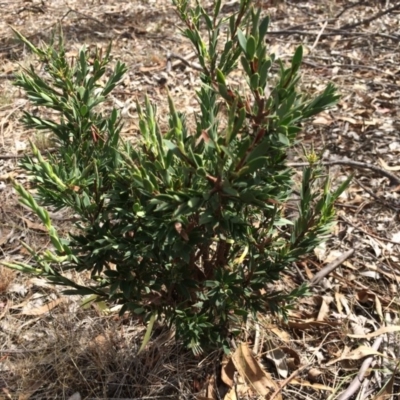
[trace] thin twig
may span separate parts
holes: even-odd
[[[170,51],[169,56],[170,58],[174,58],[179,60],[181,61],[187,66],[195,70],[202,71],[203,71],[203,69],[199,64],[193,63],[187,60],[182,56],[178,54],[171,52]]]
[[[103,26],[105,25],[104,22],[101,21],[97,19],[87,15],[71,8],[60,18],[60,22],[61,21],[65,18],[71,13],[74,13],[81,17],[79,18],[82,19],[90,20],[98,24]]]
[[[23,158],[27,156],[28,157],[35,157],[34,154],[7,154],[5,155],[0,155],[0,160],[15,159]],[[51,149],[46,149],[45,152],[50,153],[54,153],[59,149],[55,148],[49,148]]]
[[[343,220],[345,222],[350,225],[354,228],[368,236],[370,236],[376,239],[381,241],[386,242],[397,245],[399,245],[399,242],[395,241],[382,237],[379,236],[373,233],[371,233],[359,227],[351,222],[341,215],[341,216],[338,217]]]
[[[316,285],[325,277],[338,267],[345,261],[354,254],[355,250],[354,249],[350,249],[350,250],[338,257],[333,261],[328,264],[312,278],[312,279],[309,286],[311,287]]]
[[[392,184],[397,183],[395,184],[400,185],[400,178],[393,174],[387,171],[372,164],[355,161],[349,160],[336,160],[332,161],[322,161],[321,164],[326,166],[339,165],[350,166],[365,169],[369,169],[377,173],[388,178]],[[303,162],[297,163],[288,163],[287,165],[294,168],[299,167],[309,166],[309,163]]]
[[[281,383],[279,388],[269,397],[269,400],[272,400],[278,396],[285,386],[286,386],[301,372],[305,369],[309,367],[310,367],[311,364],[307,364],[303,366],[294,371],[292,374]]]
[[[358,26],[367,24],[389,13],[398,9],[400,9],[400,3],[397,3],[397,4],[372,16],[371,17],[352,24],[347,24],[341,27],[340,29],[351,29]]]
[[[40,6],[30,6],[28,7],[24,7],[18,11],[17,10],[17,14],[20,14],[25,11],[30,11],[34,13],[40,13],[45,14],[45,10]]]
[[[302,62],[303,64],[311,66],[315,68],[325,68],[329,67],[334,68],[336,67],[352,69],[371,70],[376,72],[382,74],[393,77],[394,73],[386,71],[384,71],[375,67],[371,66],[356,64],[339,64],[335,62],[328,64],[317,64],[304,60]]]
[[[15,79],[16,77],[16,75],[12,74],[0,74],[0,79]]]
[[[373,36],[380,37],[387,39],[390,39],[396,41],[400,41],[400,35],[398,36],[391,35],[374,32],[369,33],[361,32],[350,32],[339,30],[332,30],[329,32],[325,32],[321,34],[321,37],[342,36],[354,36],[369,37]],[[319,34],[319,32],[314,32],[298,30],[281,30],[279,31],[269,31],[267,35],[288,35],[297,34],[302,35],[315,36]]]
[[[312,21],[308,21],[304,23],[287,27],[285,28],[288,30],[298,30],[304,28],[308,28],[313,25],[315,25],[326,22],[328,23],[332,23],[336,21],[336,18],[331,18],[333,19],[323,19]]]
[[[383,205],[391,209],[396,212],[400,210],[400,208],[393,205],[384,200],[378,196],[371,190],[364,186],[360,181],[355,178],[354,177],[354,181],[366,192],[370,195],[376,200]]]
[[[339,396],[338,400],[347,400],[353,396],[360,387],[363,380],[366,372],[373,360],[374,356],[373,355],[367,357],[363,362],[360,369],[358,374],[353,380],[347,389]],[[377,338],[372,346],[372,350],[378,351],[379,348],[383,339],[383,335]]]
[[[363,5],[365,1],[366,0],[362,0],[355,3],[349,5],[342,9],[335,17],[337,19],[343,15],[344,13],[350,9],[360,5]]]

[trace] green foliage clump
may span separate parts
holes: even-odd
[[[239,11],[228,17],[220,17],[221,0],[216,2],[211,16],[198,4],[192,8],[188,0],[174,0],[176,10],[184,25],[183,34],[193,45],[202,68],[201,87],[196,93],[200,109],[191,130],[185,114],[177,111],[169,97],[169,128],[162,132],[157,122],[155,106],[147,100],[138,110],[140,121],[139,143],[134,145],[121,139],[121,118],[114,108],[107,117],[95,111],[122,79],[127,67],[118,62],[106,80],[105,74],[110,62],[110,51],[91,55],[83,48],[74,62],[67,60],[62,38],[40,50],[18,34],[45,66],[45,74],[41,77],[32,67],[19,75],[16,85],[24,89],[34,106],[57,111],[60,118],[46,118],[25,112],[23,122],[28,127],[51,132],[58,142],[58,151],[44,158],[33,144],[34,157],[26,157],[22,162],[37,190],[34,198],[22,186],[16,185],[22,202],[33,210],[45,224],[54,248],[38,253],[26,246],[34,256],[30,264],[15,263],[8,266],[46,277],[52,283],[69,287],[66,293],[88,295],[122,304],[121,314],[127,311],[141,315],[148,321],[160,319],[175,327],[177,336],[196,353],[209,345],[227,348],[229,335],[237,333],[248,316],[269,310],[285,314],[292,301],[307,292],[303,285],[291,293],[270,292],[268,284],[278,280],[282,271],[301,257],[308,254],[329,236],[334,217],[334,203],[348,182],[331,192],[329,182],[312,156],[303,172],[296,220],[284,219],[283,211],[294,190],[293,172],[286,164],[287,153],[295,143],[303,121],[329,107],[339,99],[330,83],[321,94],[311,97],[298,92],[299,70],[302,60],[302,46],[297,49],[289,67],[269,53],[265,40],[270,20],[252,8],[249,0],[241,0]],[[46,209],[50,206],[56,209],[69,208],[79,219],[69,237],[61,238],[52,224]],[[65,276],[67,270],[90,271],[94,283],[83,287]],[[229,74],[241,67],[247,81],[246,89],[236,91],[229,82]]]

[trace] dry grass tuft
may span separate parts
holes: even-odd
[[[103,399],[119,398],[146,399],[191,398],[193,381],[201,379],[198,374],[205,376],[210,373],[214,373],[219,358],[216,353],[204,360],[193,357],[192,353],[181,348],[170,333],[164,329],[156,329],[153,335],[154,339],[141,354],[137,355],[143,335],[144,327],[130,321],[96,315],[94,312],[79,312],[75,314],[66,313],[55,315],[51,315],[36,322],[21,334],[20,341],[24,341],[25,346],[20,345],[18,350],[0,349],[1,355],[5,357],[2,378],[6,385],[8,393],[29,396],[30,399],[64,399],[79,391],[82,398]]]

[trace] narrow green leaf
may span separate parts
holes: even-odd
[[[252,75],[250,79],[250,87],[252,91],[257,91],[257,90],[259,86],[260,79],[260,75],[257,73],[256,73]]]
[[[292,69],[296,72],[301,64],[303,57],[303,48],[302,46],[298,46],[293,57],[292,62]]]
[[[143,341],[139,350],[137,354],[139,355],[144,349],[149,341],[150,339],[154,324],[155,320],[156,322],[157,315],[156,313],[152,313],[146,331]]]
[[[259,26],[259,39],[260,43],[262,43],[267,32],[270,21],[270,17],[268,16],[266,16],[261,22]]]
[[[249,59],[249,60],[253,60],[256,52],[256,41],[254,37],[253,36],[249,36],[247,40],[246,47],[246,52]]]
[[[244,34],[241,29],[237,29],[237,35],[239,43],[240,46],[244,53],[248,52],[247,51],[247,40]]]

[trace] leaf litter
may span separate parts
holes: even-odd
[[[400,388],[397,377],[399,353],[399,285],[400,135],[400,55],[398,51],[400,2],[392,1],[276,1],[257,0],[256,4],[271,15],[272,25],[268,40],[271,49],[284,61],[288,61],[297,45],[303,43],[305,50],[302,90],[315,93],[330,80],[337,85],[343,97],[336,109],[319,115],[302,130],[301,141],[303,146],[321,151],[328,172],[337,185],[353,172],[356,178],[337,204],[338,222],[333,237],[319,253],[294,265],[285,275],[278,289],[292,289],[304,282],[311,283],[311,297],[299,300],[286,322],[265,313],[258,324],[249,323],[240,342],[232,344],[232,355],[225,359],[218,353],[196,358],[174,341],[173,333],[160,326],[154,326],[153,336],[138,356],[147,329],[138,321],[118,316],[118,310],[92,304],[82,311],[80,297],[65,297],[39,279],[22,276],[0,266],[0,397],[25,399],[111,399],[116,398],[165,399],[256,399],[260,398],[291,399],[349,399],[355,392],[363,399],[397,398]],[[67,42],[69,56],[73,57],[82,45],[105,47],[112,39],[114,59],[127,63],[129,70],[122,85],[113,93],[108,106],[119,108],[125,122],[123,134],[126,139],[135,141],[138,124],[135,101],[142,101],[146,94],[156,103],[161,127],[167,124],[167,89],[178,107],[192,116],[199,108],[192,94],[199,84],[199,70],[188,42],[179,35],[179,25],[171,3],[166,0],[102,1],[52,0],[46,2],[17,0],[0,4],[0,12],[4,17],[0,24],[0,243],[2,260],[28,262],[29,253],[20,245],[21,240],[37,250],[50,246],[42,226],[18,201],[11,184],[11,177],[29,187],[27,178],[18,167],[18,158],[29,151],[28,138],[42,149],[51,149],[51,138],[21,128],[19,119],[24,108],[30,107],[25,98],[12,84],[13,73],[35,61],[15,39],[9,26],[18,29],[36,43],[49,40],[52,29],[61,23]],[[69,232],[73,216],[55,210],[51,215],[61,232]],[[295,148],[289,159],[295,169],[300,167],[302,153]],[[224,2],[223,11],[230,12],[237,7],[237,1]],[[353,382],[355,374],[363,382],[362,389]],[[235,84],[244,85],[238,72]],[[201,1],[205,7],[212,7],[212,1]],[[367,360],[370,373],[363,372]]]

